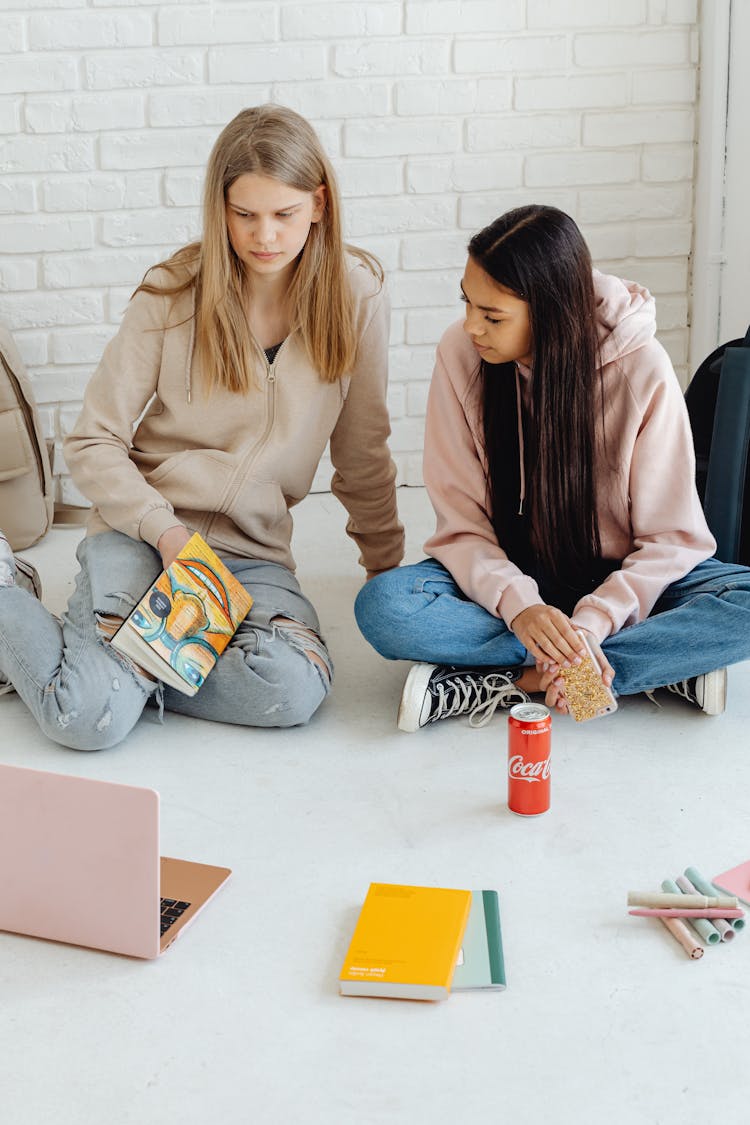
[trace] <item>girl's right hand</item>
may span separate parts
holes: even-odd
[[[546,663],[537,663],[537,671],[539,675],[539,691],[544,694],[546,706],[551,710],[556,710],[563,714],[568,713],[569,709],[564,692],[564,682],[560,676],[559,665]]]
[[[168,568],[191,537],[192,533],[182,525],[175,525],[163,533],[159,538],[157,548],[161,556],[164,569]]]
[[[545,693],[545,703],[551,709],[556,709],[562,713],[569,713],[569,708],[565,695],[565,681],[560,675],[560,667],[557,663],[537,662],[536,669],[539,676],[539,691]],[[611,689],[615,676],[615,672],[596,639],[593,635],[586,631],[588,638],[601,669],[602,681],[606,688]]]
[[[553,606],[542,604],[531,606],[517,614],[511,624],[511,630],[537,662],[567,666],[581,663],[585,651],[580,638],[574,629],[568,617],[560,610]]]

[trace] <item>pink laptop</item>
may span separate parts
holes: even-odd
[[[4,930],[144,958],[155,958],[177,938],[229,876],[231,870],[159,856],[159,794],[152,789],[0,764],[0,930]]]

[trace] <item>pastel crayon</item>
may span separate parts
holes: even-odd
[[[713,924],[719,933],[722,941],[726,942],[734,939],[735,933],[728,919],[732,917],[734,912],[728,911],[724,914],[719,910],[713,910],[710,916],[714,918]],[[676,881],[681,890],[686,893],[699,893],[696,887],[686,875],[677,877]],[[742,913],[734,915],[736,917],[743,917]]]
[[[741,917],[744,913],[740,910],[723,910],[711,908],[701,909],[657,908],[630,908],[628,914],[636,916],[667,917],[680,918],[688,920],[692,918],[708,918],[720,920],[736,917]],[[728,933],[734,936],[734,932],[729,926]]]
[[[685,875],[702,894],[711,895],[716,895],[717,889],[714,884],[704,877],[697,868],[690,866],[685,869]],[[731,924],[733,930],[738,931],[744,928],[745,924],[744,918],[732,919]]]
[[[662,922],[672,935],[682,946],[692,959],[698,959],[702,957],[704,953],[704,949],[696,940],[688,927],[680,919],[666,918],[658,919]]]
[[[721,942],[722,936],[710,920],[706,918],[690,918],[690,924],[707,945],[716,945]],[[682,894],[684,899],[696,896],[686,894],[673,879],[661,879],[661,890],[671,894]]]
[[[688,920],[702,939],[709,944],[716,944],[720,942],[722,936],[717,927],[713,922],[707,919],[694,918]],[[675,880],[664,880],[661,887],[666,891],[671,892],[676,887],[684,894],[696,893],[694,887],[685,876],[680,876]]]
[[[631,906],[697,908],[709,907],[736,909],[739,905],[737,897],[726,895],[713,895],[707,896],[703,894],[686,895],[681,892],[672,893],[656,892],[655,893],[630,891],[627,896],[627,904]]]

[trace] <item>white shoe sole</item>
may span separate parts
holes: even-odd
[[[422,725],[420,721],[430,679],[437,665],[424,663],[417,663],[412,666],[405,681],[398,712],[397,725],[399,730],[410,733],[416,732]]]
[[[727,684],[727,668],[722,668],[703,675],[703,697],[701,703],[702,709],[707,715],[715,716],[723,713],[726,706]]]

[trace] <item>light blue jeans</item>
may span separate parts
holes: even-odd
[[[692,572],[668,587],[646,620],[625,628],[605,640],[601,646],[615,672],[614,691],[623,696],[649,690],[750,659],[750,569],[712,559],[699,564]],[[372,646],[385,658],[468,667],[518,667],[526,662],[527,650],[503,622],[466,597],[440,562],[429,558],[417,564],[398,568],[375,577],[362,588],[355,603],[355,614],[360,630]]]
[[[191,697],[146,678],[102,636],[97,616],[126,617],[162,568],[159,554],[147,544],[114,531],[85,538],[77,548],[80,567],[74,591],[61,623],[35,598],[20,587],[0,588],[0,675],[11,682],[43,730],[54,741],[74,749],[95,750],[116,745],[131,731],[149,700],[166,709],[214,721],[261,727],[283,727],[306,723],[329,692],[332,668],[314,608],[302,594],[294,574],[280,565],[256,560],[223,559],[228,567],[254,597],[252,609],[196,696]],[[329,676],[304,653],[313,651],[327,667]],[[299,623],[301,629],[276,624],[279,617]]]

